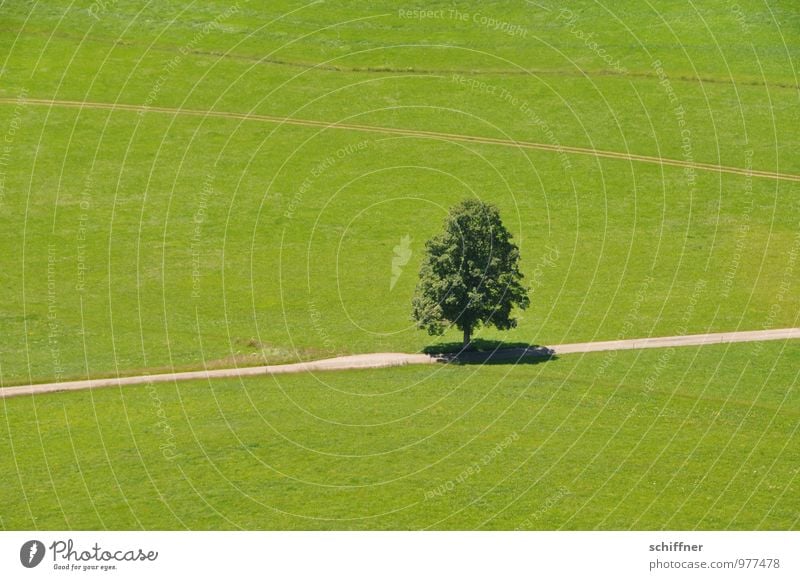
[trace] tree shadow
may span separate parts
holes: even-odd
[[[455,364],[479,364],[483,365],[502,364],[538,364],[558,358],[553,350],[547,347],[519,342],[508,343],[495,340],[475,339],[466,350],[461,342],[441,343],[424,348],[423,352],[432,356],[440,362]]]

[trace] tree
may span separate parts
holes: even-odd
[[[425,255],[420,269],[419,280],[412,302],[414,319],[419,329],[426,329],[430,335],[441,335],[450,326],[454,325],[462,331],[464,347],[469,347],[473,330],[482,324],[504,330],[516,327],[516,319],[511,317],[512,307],[526,309],[530,302],[518,266],[520,249],[511,241],[512,236],[502,223],[498,210],[491,205],[470,198],[451,208],[442,233],[427,242]]]

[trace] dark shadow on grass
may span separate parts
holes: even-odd
[[[476,339],[465,349],[462,343],[458,342],[436,344],[426,347],[423,352],[432,356],[441,362],[456,364],[538,364],[558,358],[553,350],[544,346],[518,342],[512,343],[506,343],[501,341]]]

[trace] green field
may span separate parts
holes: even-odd
[[[413,328],[410,303],[425,242],[439,230],[448,207],[471,195],[496,204],[520,248],[533,302],[513,332],[479,331],[478,338],[542,344],[800,326],[800,182],[512,146],[516,140],[800,175],[799,14],[789,0],[688,3],[578,2],[567,12],[552,2],[429,2],[425,19],[412,12],[421,6],[385,2],[223,3],[64,2],[0,4],[0,385],[202,368],[289,362],[368,352],[411,352],[460,339],[456,330],[436,340]],[[0,437],[6,483],[0,495],[0,527],[217,528],[798,528],[798,346],[788,343],[562,357],[539,365],[404,369],[157,387],[181,456],[169,462],[157,448],[164,437],[147,387],[4,400]],[[497,459],[450,492],[426,500],[425,493],[453,479],[513,432],[519,436]],[[408,235],[411,256],[398,278],[392,271],[394,249]],[[506,140],[492,145],[417,134],[415,130]],[[652,378],[662,352],[674,352],[667,369]],[[324,123],[308,125],[267,120],[265,116]],[[323,125],[367,125],[377,131]]]
[[[0,493],[5,528],[256,529],[797,529],[800,486],[800,400],[797,389],[800,346],[768,343],[755,344],[569,356],[539,364],[415,368],[136,387],[6,400],[1,417],[12,435],[1,443],[0,467],[8,476]]]

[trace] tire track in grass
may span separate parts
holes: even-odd
[[[49,99],[27,98],[26,103],[30,105],[56,107],[121,111],[138,113],[145,112],[160,114],[193,116],[230,119],[286,125],[376,133],[425,138],[511,147],[521,149],[573,154],[683,168],[792,182],[800,182],[800,175],[699,162],[581,147],[567,146],[480,136],[350,123],[333,122],[256,114],[136,105]],[[0,105],[12,105],[16,103],[16,99],[1,97]]]

